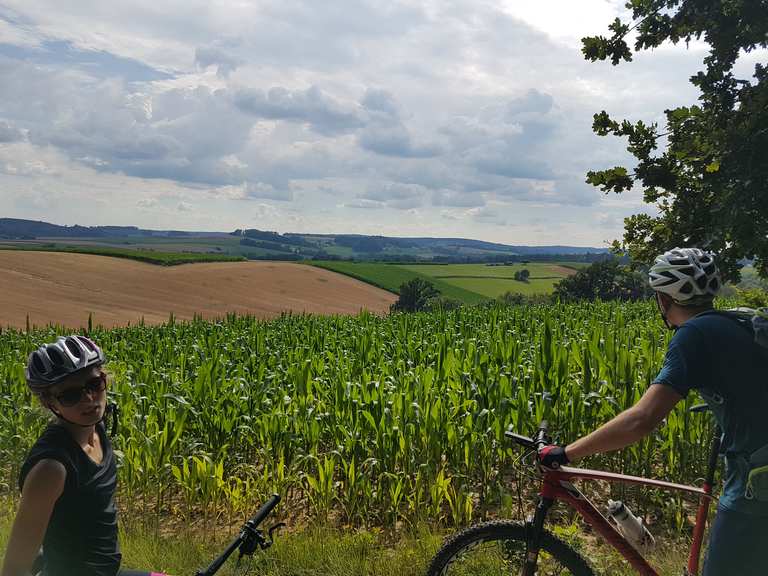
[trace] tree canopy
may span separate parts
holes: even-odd
[[[689,79],[700,91],[699,103],[665,111],[666,127],[663,133],[656,123],[615,121],[604,111],[594,115],[593,130],[600,136],[613,135],[628,138],[628,150],[638,160],[634,171],[620,167],[588,172],[587,181],[607,192],[621,193],[637,186],[642,188],[645,202],[657,206],[658,215],[637,214],[626,219],[623,240],[614,243],[615,250],[628,253],[634,262],[650,263],[655,255],[677,246],[697,246],[717,253],[719,265],[726,279],[738,279],[739,260],[752,257],[761,276],[768,277],[768,66],[757,63],[752,78],[736,78],[732,69],[741,54],[768,46],[768,2],[764,0],[629,0],[626,5],[632,12],[633,24],[616,19],[609,27],[612,35],[584,38],[582,52],[589,61],[610,60],[614,65],[631,60],[633,52],[625,40],[631,31],[637,31],[633,51],[652,49],[667,41],[675,43],[703,39],[709,46],[703,69]]]
[[[555,285],[554,297],[563,300],[636,300],[649,297],[653,292],[649,286],[645,275],[631,270],[614,259],[594,263],[571,276],[563,279]]]
[[[398,300],[391,307],[391,311],[414,312],[427,310],[432,306],[435,299],[439,298],[440,293],[431,282],[421,278],[414,278],[400,285]]]

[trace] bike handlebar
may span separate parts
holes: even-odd
[[[217,558],[204,570],[196,572],[196,576],[212,576],[216,574],[229,557],[234,551],[239,549],[241,557],[244,555],[252,555],[259,545],[263,548],[270,546],[272,542],[264,538],[261,531],[257,529],[258,525],[265,519],[276,506],[280,502],[281,498],[279,494],[274,494],[254,515],[251,519],[246,522],[237,538],[233,541],[221,555]],[[278,525],[269,530],[269,534],[270,540],[273,531]]]
[[[248,527],[254,528],[258,526],[270,513],[277,505],[281,501],[281,496],[278,494],[273,494],[271,498],[262,506],[246,524]]]
[[[510,431],[505,431],[505,436],[511,439],[517,443],[527,448],[536,450],[538,452],[541,448],[550,444],[552,439],[548,436],[548,422],[543,420],[540,424],[535,438],[532,438],[517,434]]]

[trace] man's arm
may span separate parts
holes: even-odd
[[[608,452],[623,448],[640,440],[652,432],[671,411],[674,407],[683,397],[671,387],[663,384],[653,384],[635,405],[621,413],[598,429],[590,434],[572,443],[565,448],[566,455],[571,462],[594,454]]]
[[[20,504],[12,529],[0,576],[24,576],[28,574],[40,547],[56,502],[63,491],[66,478],[66,469],[60,462],[45,458],[34,465],[25,479]]]

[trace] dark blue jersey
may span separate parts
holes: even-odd
[[[768,504],[749,501],[744,498],[749,455],[768,443],[768,353],[755,343],[753,334],[725,315],[709,312],[698,315],[685,322],[677,331],[671,341],[665,357],[663,367],[653,383],[670,386],[684,397],[692,390],[696,390],[709,404],[724,433],[723,450],[726,456],[726,478],[720,502],[725,507],[751,513],[768,514]]]

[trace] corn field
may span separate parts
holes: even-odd
[[[584,303],[510,307],[498,305],[412,315],[333,317],[286,315],[270,322],[232,315],[218,321],[169,322],[159,327],[139,326],[107,330],[93,328],[89,334],[104,347],[109,359],[110,395],[121,407],[120,429],[113,441],[120,462],[120,507],[149,517],[245,513],[272,491],[281,492],[307,519],[359,526],[407,525],[423,521],[453,525],[464,524],[494,509],[507,496],[521,451],[503,438],[507,427],[529,435],[544,418],[564,443],[593,429],[638,399],[660,368],[668,336],[652,304]],[[26,390],[23,363],[31,349],[71,330],[50,327],[25,331],[7,329],[0,332],[0,492],[15,493],[19,465],[48,418]],[[709,424],[706,416],[688,414],[681,404],[652,438],[624,451],[587,463],[626,472],[690,482],[701,475]]]

